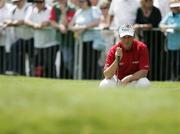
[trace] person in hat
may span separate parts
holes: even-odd
[[[146,45],[142,42],[135,39],[134,38],[134,30],[132,26],[127,24],[121,26],[118,31],[119,33],[120,40],[117,44],[113,45],[109,52],[107,56],[106,61],[104,68],[104,75],[105,79],[101,81],[99,86],[103,88],[113,87],[121,85],[124,86],[128,85],[132,85],[136,87],[146,87],[150,85],[150,81],[145,77],[148,75],[149,68],[149,60],[148,49]]]
[[[179,81],[180,79],[180,59],[179,61],[180,55],[180,19],[180,0],[170,0],[170,4],[169,4],[171,11],[164,17],[160,23],[159,28],[160,26],[161,31],[166,33],[167,35],[167,70],[171,70],[167,73],[169,80],[175,80]]]

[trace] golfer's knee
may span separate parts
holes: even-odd
[[[137,81],[136,87],[149,87],[150,85],[150,81],[145,77],[143,78],[142,78]]]
[[[100,88],[109,88],[117,86],[116,85],[115,81],[112,79],[105,79],[101,81],[99,85]]]

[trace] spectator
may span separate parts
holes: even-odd
[[[12,71],[15,73],[21,75],[32,75],[33,61],[33,54],[34,50],[33,39],[33,33],[32,29],[23,24],[25,23],[24,22],[26,15],[32,11],[32,5],[27,3],[26,0],[12,0],[12,1],[15,6],[14,11],[13,9],[11,16],[11,20],[6,24],[9,26],[13,26],[14,28],[14,33],[15,39],[16,41],[12,44],[11,49],[11,53]],[[28,72],[26,73],[25,67],[26,53],[27,55],[29,60],[30,66],[27,68],[30,68],[30,72]]]
[[[101,20],[99,26],[100,29],[102,29],[101,33],[105,41],[105,50],[101,52],[101,57],[99,61],[99,64],[102,66],[104,66],[105,60],[105,58],[109,50],[112,46],[114,43],[114,33],[113,31],[108,29],[108,21],[109,17],[108,12],[110,6],[110,2],[108,0],[104,0],[102,1],[101,1],[99,5],[100,5],[100,8],[102,13]]]
[[[124,24],[134,24],[135,19],[136,17],[136,13],[139,6],[140,8],[140,4],[139,0],[113,0],[111,3],[109,11],[110,18],[109,21],[109,26],[113,29],[114,29],[117,31],[118,27]],[[119,32],[115,32],[116,41],[120,40],[119,39],[119,37],[118,33]]]
[[[79,5],[78,0],[68,0],[68,4],[72,6],[69,7],[73,7],[76,11],[79,7]]]
[[[137,11],[135,22],[134,28],[137,30],[138,29],[149,29],[153,28],[158,27],[158,25],[161,20],[161,14],[159,9],[153,6],[153,0],[143,0],[139,1],[141,2],[141,7],[138,8]]]
[[[97,15],[100,16],[102,15],[102,13],[99,7],[99,3],[102,1],[99,2],[99,0],[90,0],[91,4],[91,7],[96,9],[93,10],[96,10]]]
[[[153,6],[153,0],[141,0],[141,6],[142,7],[138,8],[136,17],[134,27],[139,39],[147,44],[148,47],[150,52],[150,62],[151,68],[150,72],[149,77],[151,80],[160,80],[160,76],[158,72],[160,72],[161,68],[161,66],[157,66],[160,62],[161,57],[163,48],[163,43],[164,43],[162,39],[163,38],[163,34],[159,31],[151,28],[157,28],[161,19],[161,14],[159,9]]]
[[[110,3],[108,0],[103,0],[102,2],[101,0],[100,7],[102,14],[100,24],[99,26],[103,29],[108,27],[108,23],[109,19],[108,21],[109,17],[108,12],[109,11]]]
[[[0,74],[4,74],[6,70],[6,64],[8,59],[7,54],[8,51],[9,53],[9,49],[7,47],[11,46],[8,43],[8,39],[10,38],[8,38],[10,30],[9,28],[6,28],[6,20],[7,22],[10,18],[10,14],[12,6],[9,4],[5,2],[7,1],[3,0],[0,0]]]
[[[69,26],[70,30],[74,31],[77,40],[82,40],[82,64],[82,78],[85,79],[96,79],[100,78],[100,74],[97,73],[100,72],[98,64],[98,60],[101,52],[99,47],[98,45],[100,44],[96,44],[100,38],[98,37],[99,35],[98,31],[92,30],[92,28],[94,28],[98,26],[100,22],[100,16],[99,11],[95,8],[91,6],[91,1],[89,0],[79,0],[79,3],[80,9],[76,11],[75,16],[74,16],[72,21]]]
[[[46,6],[44,0],[35,0],[35,7],[34,7],[32,12],[27,16],[26,20],[26,24],[34,28],[34,35],[35,55],[35,65],[34,74],[35,76],[48,77],[54,78],[56,77],[56,73],[55,62],[56,56],[58,49],[58,43],[55,38],[56,36],[55,29],[54,29],[48,26],[50,26],[49,15],[50,17],[50,7]]]
[[[106,62],[104,68],[104,73],[105,79],[100,83],[100,87],[113,87],[117,85],[121,85],[124,86],[129,85],[133,85],[136,87],[147,87],[150,83],[148,79],[146,77],[148,73],[149,67],[149,62],[148,51],[147,46],[143,43],[133,38],[134,34],[134,30],[131,25],[124,25],[120,27],[119,32],[120,39],[121,41],[116,44],[111,48],[107,57]],[[120,83],[118,82],[120,79]]]
[[[169,12],[161,22],[159,26],[160,26],[161,30],[167,34],[167,44],[168,60],[168,64],[167,62],[168,69],[170,80],[180,80],[180,1],[178,0],[170,0],[170,6],[171,12]]]
[[[73,69],[74,47],[74,40],[73,33],[69,31],[68,30],[68,25],[71,21],[75,13],[75,9],[73,5],[68,3],[67,0],[58,0],[53,6],[50,17],[51,25],[53,27],[56,29],[56,34],[57,40],[59,40],[61,56],[60,63],[60,78],[73,78]]]

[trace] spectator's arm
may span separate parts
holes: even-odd
[[[69,29],[75,32],[76,31],[83,30],[81,31],[93,28],[99,25],[100,21],[100,19],[98,19],[96,20],[84,25],[75,26],[73,20],[71,22],[69,26]]]
[[[164,32],[166,32],[167,29],[171,29],[175,27],[174,26],[165,24],[160,24],[159,26],[161,31]]]
[[[86,25],[86,29],[90,29],[98,26],[100,22],[100,18]]]
[[[180,31],[180,24],[176,24],[176,26],[175,24],[173,28],[178,31]]]
[[[56,21],[52,20],[50,20],[50,22],[51,26],[57,29],[59,29],[59,25]]]
[[[134,29],[138,30],[136,29],[149,29],[153,28],[153,25],[151,24],[135,24],[133,25]]]
[[[8,25],[7,24],[9,20],[5,20],[4,22],[0,23],[0,29],[5,29]]]
[[[35,29],[40,29],[46,27],[47,24],[45,23],[47,22],[39,23],[34,22],[31,20],[26,19],[25,21],[25,25],[26,25]]]
[[[41,26],[39,28],[41,29],[46,28],[50,26],[50,21],[45,21],[39,24]]]
[[[109,28],[114,18],[114,16],[112,15],[108,15],[108,26]]]
[[[66,13],[62,13],[60,17],[62,18],[60,18],[61,22],[60,24],[58,23],[57,22],[57,17],[55,11],[55,10],[53,7],[51,11],[50,18],[49,17],[51,26],[59,30],[60,32],[65,33],[67,32],[67,27],[66,29],[67,22],[66,17]]]
[[[35,23],[34,23],[31,21],[30,20],[26,20],[25,23],[26,25],[34,28]]]
[[[24,25],[24,20],[8,20],[7,22],[6,20],[6,25],[9,26],[17,26]]]
[[[35,29],[38,29],[45,28],[47,24],[46,23],[46,22],[41,23],[41,24],[33,22],[29,20],[26,20],[25,23],[26,25],[31,27]]]
[[[50,20],[50,22],[51,26],[59,30],[60,32],[65,33],[66,33],[67,29],[65,25],[66,24],[61,23],[59,24],[55,21],[54,20]]]
[[[24,20],[16,20],[12,22],[12,25],[15,26],[23,25],[24,24]]]
[[[166,32],[168,28],[169,30],[171,28],[172,30],[173,26],[171,25],[170,25],[167,23],[169,18],[170,14],[169,14],[165,16],[161,21],[159,25],[159,27],[162,32]]]

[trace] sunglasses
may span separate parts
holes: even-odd
[[[84,3],[86,1],[84,0],[79,0],[80,3]]]
[[[35,1],[35,3],[44,3],[44,1]]]
[[[100,7],[100,9],[105,10],[103,9],[108,9],[110,7],[105,6],[104,7]]]
[[[145,0],[145,2],[152,2],[152,0]]]

